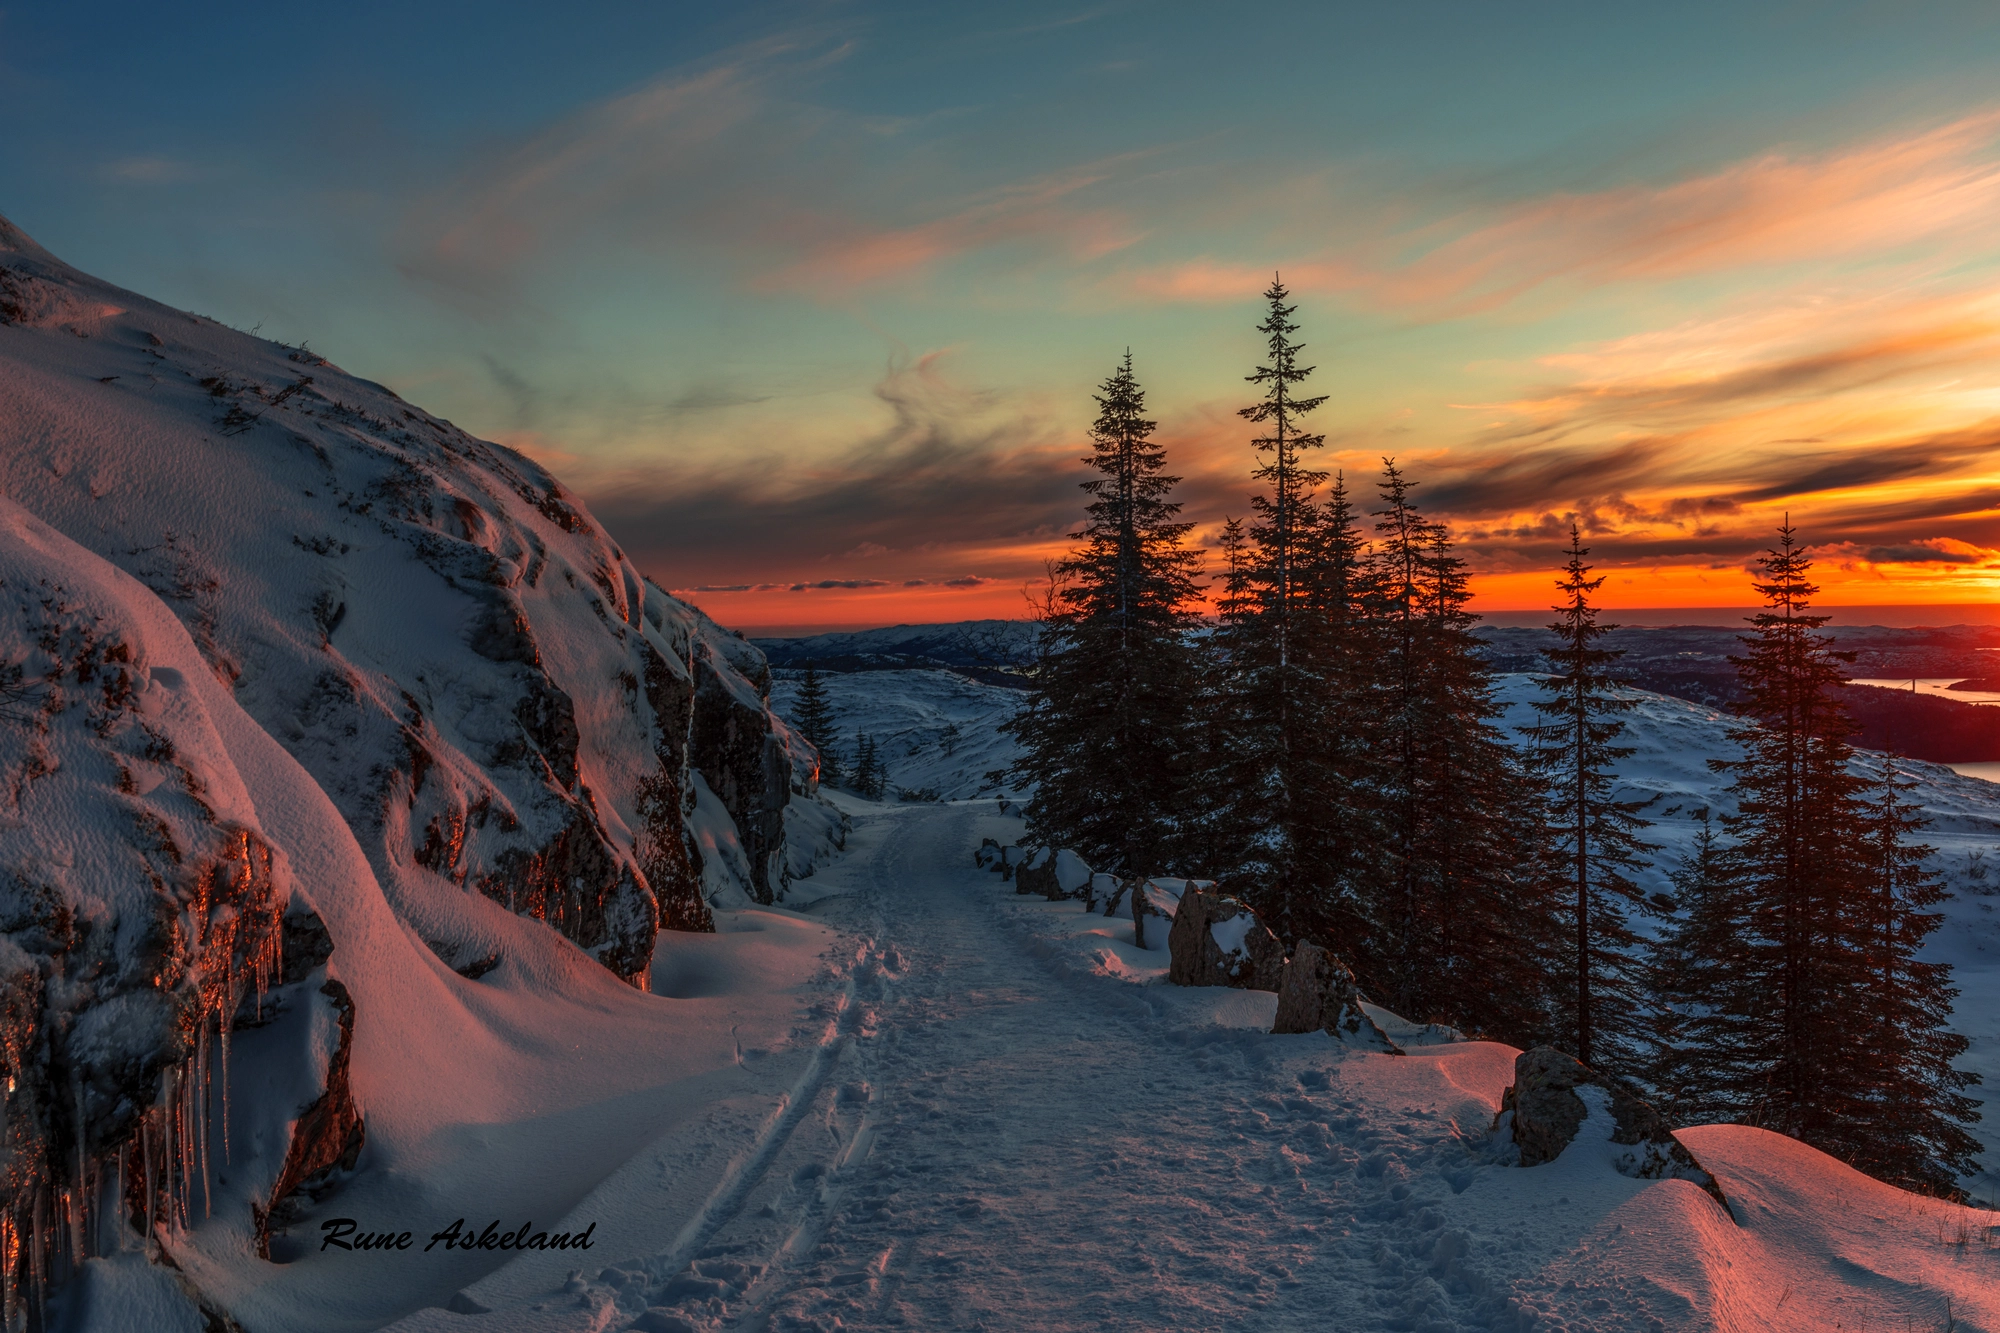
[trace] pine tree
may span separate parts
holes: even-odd
[[[1276,277],[1264,294],[1266,360],[1245,379],[1263,387],[1263,397],[1238,415],[1265,428],[1252,442],[1263,458],[1252,474],[1267,490],[1253,498],[1249,542],[1231,575],[1222,633],[1218,709],[1231,726],[1202,781],[1218,796],[1217,841],[1230,855],[1218,868],[1226,885],[1248,898],[1283,940],[1339,935],[1348,911],[1335,822],[1351,803],[1349,785],[1333,751],[1338,669],[1327,627],[1322,561],[1329,551],[1315,494],[1330,474],[1306,467],[1304,457],[1325,442],[1300,423],[1327,398],[1298,396],[1297,389],[1316,369],[1301,365],[1288,291]]]
[[[1689,1124],[1728,1119],[1736,1108],[1716,1090],[1741,1086],[1750,1077],[1739,1037],[1738,1015],[1747,1012],[1754,971],[1746,964],[1748,905],[1722,841],[1704,808],[1692,848],[1680,856],[1671,874],[1671,909],[1680,913],[1674,925],[1654,942],[1645,955],[1649,1002],[1645,1057],[1639,1073],[1658,1109],[1675,1123]]]
[[[1976,1104],[1963,1093],[1977,1078],[1951,1065],[1970,1046],[1967,1038],[1946,1029],[1956,993],[1948,965],[1917,959],[1922,942],[1941,922],[1930,910],[1945,897],[1944,887],[1927,863],[1935,850],[1914,840],[1929,821],[1905,797],[1915,784],[1899,775],[1894,755],[1887,755],[1867,811],[1866,907],[1863,914],[1869,984],[1864,988],[1857,1040],[1864,1046],[1873,1085],[1862,1093],[1869,1110],[1842,1156],[1859,1169],[1901,1187],[1925,1194],[1963,1198],[1957,1179],[1977,1171],[1978,1141],[1962,1127],[1979,1119]]]
[[[1530,763],[1549,783],[1549,823],[1569,868],[1573,987],[1564,1022],[1578,1060],[1612,1072],[1631,1069],[1636,1059],[1637,995],[1635,936],[1626,923],[1627,907],[1645,901],[1630,876],[1651,848],[1638,838],[1640,803],[1613,800],[1614,764],[1634,752],[1615,743],[1625,726],[1620,716],[1637,702],[1618,693],[1609,669],[1622,654],[1596,642],[1615,626],[1600,624],[1590,598],[1606,580],[1591,577],[1578,527],[1573,523],[1568,561],[1557,587],[1565,597],[1550,628],[1558,643],[1543,652],[1551,672],[1538,682],[1550,697],[1533,702],[1541,721],[1525,732],[1531,744]]]
[[[1859,981],[1845,921],[1861,847],[1860,784],[1850,770],[1852,724],[1835,694],[1845,679],[1840,656],[1818,632],[1830,617],[1810,614],[1810,560],[1788,523],[1780,529],[1780,546],[1761,559],[1765,580],[1753,585],[1770,608],[1754,617],[1745,656],[1733,659],[1744,696],[1741,709],[1752,722],[1729,733],[1744,749],[1743,759],[1710,763],[1731,775],[1738,811],[1723,822],[1737,844],[1730,853],[1745,887],[1743,932],[1751,945],[1743,964],[1763,987],[1772,1022],[1747,1013],[1730,1015],[1745,1026],[1736,1043],[1747,1046],[1749,1084],[1723,1090],[1750,1121],[1816,1144],[1825,1141],[1851,1107],[1854,1079],[1843,1076],[1843,1004]]]
[[[886,791],[886,775],[875,740],[867,733],[860,733],[857,738],[855,759],[851,777],[851,784],[854,791],[866,799],[879,800]]]
[[[1100,475],[1084,482],[1089,523],[1071,537],[1082,544],[1055,567],[1043,619],[1039,658],[1025,707],[1009,725],[1025,750],[1014,772],[1035,787],[1025,811],[1033,837],[1051,845],[1072,847],[1093,864],[1124,867],[1129,874],[1160,872],[1179,833],[1195,683],[1187,637],[1194,623],[1200,553],[1185,546],[1189,525],[1169,496],[1180,478],[1166,474],[1166,451],[1150,438],[1157,424],[1145,417],[1145,401],[1129,353],[1098,390],[1090,464]]]
[[[1377,794],[1381,864],[1368,905],[1370,929],[1356,972],[1381,1001],[1402,1015],[1484,1030],[1521,1045],[1552,1035],[1549,971],[1556,955],[1549,846],[1538,792],[1495,727],[1490,675],[1475,650],[1466,576],[1445,529],[1417,512],[1408,480],[1386,459],[1368,603],[1378,757],[1372,783]]]
[[[796,701],[792,710],[794,727],[815,749],[821,760],[820,780],[830,785],[839,785],[841,780],[837,750],[838,739],[827,694],[813,663],[808,662],[800,683]]]
[[[1667,1064],[1672,1080],[1696,1087],[1689,1101],[1708,1116],[1742,1120],[1791,1135],[1856,1166],[1910,1187],[1952,1193],[1975,1148],[1960,1126],[1976,1114],[1960,1090],[1971,1081],[1950,1066],[1965,1045],[1943,1028],[1952,997],[1948,969],[1914,958],[1937,917],[1921,910],[1940,894],[1920,865],[1927,850],[1909,840],[1919,826],[1892,774],[1874,801],[1853,765],[1852,723],[1838,697],[1847,659],[1819,631],[1830,618],[1810,613],[1810,558],[1786,522],[1755,586],[1769,608],[1753,618],[1745,655],[1735,659],[1748,724],[1729,733],[1744,748],[1741,759],[1710,762],[1731,776],[1737,812],[1723,821],[1734,841],[1707,907],[1678,930],[1675,949],[1696,963],[1679,982],[1680,1044]]]

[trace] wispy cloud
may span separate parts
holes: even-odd
[[[1130,245],[1141,232],[1092,192],[1152,153],[1149,149],[982,185],[991,174],[934,142],[916,121],[858,115],[807,101],[812,67],[836,58],[814,42],[791,39],[747,46],[695,70],[673,71],[645,87],[587,107],[490,156],[426,196],[406,218],[400,243],[404,271],[476,300],[556,251],[607,241],[644,253],[695,252],[724,263],[755,290],[837,295],[914,276],[957,256],[1008,246],[1087,262]]]
[[[2000,112],[1984,111],[1944,125],[1815,154],[1776,150],[1683,179],[1464,206],[1446,217],[1413,218],[1403,209],[1386,213],[1374,230],[1355,232],[1332,247],[1293,235],[1273,258],[1295,292],[1343,295],[1407,317],[1440,317],[1493,309],[1557,280],[1648,281],[1889,253],[1951,234],[1984,238],[2000,201]],[[1164,301],[1238,301],[1267,282],[1274,262],[1249,263],[1214,255],[1139,267],[1115,280],[1130,295]]]

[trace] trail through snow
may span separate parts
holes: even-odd
[[[525,1256],[460,1294],[459,1309],[491,1309],[477,1321],[432,1308],[398,1323],[397,1330],[753,1329],[1611,1329],[1944,1326],[1944,1296],[1962,1284],[1904,1267],[1903,1242],[1927,1245],[1974,1288],[2000,1279],[2000,1253],[1938,1244],[1943,1221],[1910,1209],[1874,1262],[1821,1256],[1786,1215],[1787,1272],[1720,1274],[1777,1243],[1731,1221],[1693,1185],[1618,1177],[1582,1142],[1550,1166],[1521,1170],[1500,1163],[1488,1129],[1516,1052],[1477,1041],[1416,1048],[1406,1058],[1347,1051],[1325,1036],[1270,1037],[1274,995],[1151,985],[1126,922],[1084,916],[1079,905],[1021,898],[970,862],[982,835],[1011,840],[1020,827],[983,805],[868,807],[842,860],[794,889],[811,916],[841,929],[852,965],[819,1005],[820,1044],[787,1098],[735,1146],[729,1168],[659,1217],[653,1242],[622,1258],[600,1247],[580,1274],[574,1256]],[[640,1238],[616,1220],[670,1187],[678,1148],[640,1156],[572,1215],[602,1215],[620,1245]],[[1748,1182],[1768,1159],[1761,1132],[1723,1128],[1703,1142]],[[1958,1327],[1994,1327],[1996,1314],[1957,1294]],[[1811,1154],[1851,1190],[1885,1189]]]

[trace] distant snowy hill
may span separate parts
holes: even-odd
[[[840,741],[839,758],[843,766],[851,766],[860,734],[871,736],[886,767],[891,799],[902,793],[930,793],[933,799],[956,800],[1014,791],[1015,783],[988,775],[1004,769],[1018,757],[1019,745],[997,728],[1016,712],[1024,695],[1017,689],[985,683],[946,669],[885,670],[821,675]],[[771,705],[789,719],[797,701],[798,671],[780,672],[771,692]]]
[[[819,670],[845,672],[948,667],[970,678],[996,684],[1019,683],[1018,670],[1032,660],[1038,626],[1032,621],[984,620],[827,633],[799,638],[754,638],[774,668],[798,668],[812,662]]]

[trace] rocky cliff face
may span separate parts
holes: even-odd
[[[772,901],[785,889],[785,814],[796,785],[781,728],[762,700],[769,674],[757,650],[647,583],[560,482],[525,457],[470,436],[304,350],[263,342],[76,274],[9,226],[0,231],[0,433],[0,484],[17,502],[145,584],[183,620],[215,676],[313,773],[354,829],[397,909],[452,967],[475,967],[498,946],[477,905],[480,899],[547,922],[623,978],[643,977],[657,926],[705,929],[701,868],[685,824],[694,811],[690,770],[702,773],[736,824],[756,899]]]
[[[288,875],[286,848],[265,835],[198,703],[212,687],[287,751],[338,813],[394,915],[450,969],[474,979],[505,963],[518,916],[542,922],[627,983],[643,987],[658,929],[712,930],[702,840],[741,848],[749,895],[772,902],[814,854],[786,843],[839,830],[813,798],[816,775],[763,702],[769,674],[758,651],[647,582],[554,476],[515,452],[475,439],[305,350],[271,344],[129,294],[69,269],[0,218],[0,595],[0,1056],[9,1079],[0,1179],[0,1256],[61,1243],[118,1177],[141,1230],[186,1213],[215,1062],[232,1046],[277,1064],[317,1051],[268,1109],[258,1218],[353,1162],[366,1131],[344,1062],[354,1031],[372,1020],[339,979],[339,947]],[[704,786],[723,812],[699,810]]]

